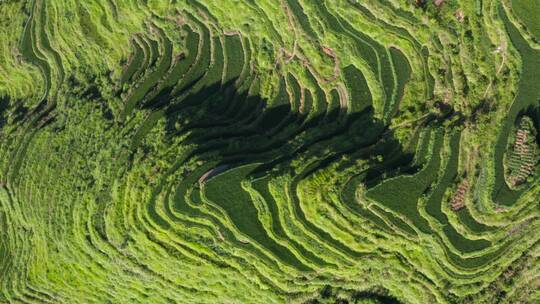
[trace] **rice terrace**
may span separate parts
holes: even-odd
[[[323,304],[540,303],[540,0],[0,0],[0,303],[188,303],[237,304],[264,303]]]

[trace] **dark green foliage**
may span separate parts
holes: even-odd
[[[469,210],[465,208],[458,211],[457,210],[457,214],[461,223],[465,225],[467,228],[476,233],[480,233],[492,230],[493,228],[490,227],[476,221],[471,215]]]
[[[227,60],[226,58],[227,65],[226,70],[226,74],[224,78],[224,83],[228,82],[239,77],[244,67],[244,54],[240,36],[235,35],[233,36],[225,36],[225,48],[227,55]]]
[[[280,221],[276,203],[275,200],[270,192],[268,187],[268,183],[269,177],[263,177],[254,180],[251,184],[254,189],[263,197],[264,201],[272,216],[272,230],[276,235],[278,237],[283,240],[287,239],[287,237]],[[287,241],[306,258],[310,260],[311,262],[321,266],[326,265],[330,264],[318,257],[308,250],[301,244],[292,239]]]
[[[286,0],[287,3],[300,25],[302,29],[308,36],[309,37],[313,39],[317,39],[317,35],[313,29],[306,14],[305,14],[303,9],[299,2],[299,0]]]
[[[204,187],[204,192],[209,201],[219,206],[225,210],[237,228],[242,232],[267,248],[284,262],[294,266],[302,270],[310,270],[307,266],[303,265],[292,253],[269,237],[258,219],[258,212],[252,201],[250,196],[241,186],[242,180],[254,169],[253,165],[231,169],[224,173],[209,180]]]
[[[540,78],[540,51],[534,49],[530,47],[525,39],[521,35],[518,30],[509,20],[501,4],[499,7],[499,13],[505,24],[508,34],[513,45],[520,54],[522,61],[522,70],[517,95],[507,115],[507,117],[501,129],[495,150],[495,171],[496,179],[494,189],[493,197],[496,202],[503,205],[513,205],[525,189],[514,191],[510,189],[504,180],[503,156],[506,149],[512,125],[515,122],[519,112],[530,106],[537,106],[540,99],[540,84],[535,80]]]
[[[402,176],[388,180],[371,189],[367,193],[368,197],[380,203],[396,212],[404,215],[410,219],[418,229],[425,233],[430,233],[431,230],[426,220],[419,214],[417,204],[419,199],[429,188],[434,181],[436,181],[438,169],[440,165],[440,150],[443,138],[441,130],[437,130],[434,137],[433,144],[433,153],[429,162],[419,173],[411,176]]]
[[[144,59],[144,51],[136,41],[132,38],[131,43],[133,48],[133,52],[131,56],[127,66],[124,70],[121,76],[120,81],[121,85],[133,80],[132,78],[135,73],[138,69],[142,67],[142,63]]]
[[[393,117],[396,113],[399,108],[399,105],[403,97],[406,84],[408,83],[412,70],[408,60],[402,52],[398,48],[390,48],[390,52],[394,68],[396,75],[397,84],[395,97],[392,99],[392,103],[385,107],[385,112],[389,117]]]
[[[540,42],[540,20],[538,17],[540,13],[540,7],[537,1],[533,0],[512,0],[511,2],[513,11],[517,16],[522,21],[525,26],[526,30],[532,34],[536,41],[536,42]]]
[[[450,187],[457,177],[457,172],[460,136],[458,133],[452,135],[449,148],[450,156],[443,175],[438,182],[426,203],[426,212],[437,219],[440,223],[444,225],[444,232],[454,247],[462,252],[468,253],[484,249],[491,245],[490,241],[482,240],[471,240],[464,237],[460,234],[449,224],[447,216],[441,211],[441,203],[446,202],[443,200],[445,191]],[[473,222],[477,225],[480,225],[475,221]]]
[[[382,288],[376,287],[370,290],[364,291],[359,291],[349,290],[337,287],[333,287],[329,285],[325,285],[319,290],[318,295],[303,302],[303,304],[401,304],[398,300],[388,294],[388,290]]]
[[[426,2],[381,0],[336,2],[297,0],[269,1],[242,0],[226,3],[207,1],[94,1],[77,3],[38,0],[29,2],[9,1],[1,3],[0,71],[7,77],[0,78],[0,259],[0,303],[117,303],[203,303],[207,302],[363,304],[386,303],[417,302],[472,303],[490,301],[526,302],[533,294],[510,289],[536,290],[537,281],[528,280],[536,265],[531,257],[521,267],[511,268],[538,242],[534,239],[536,175],[532,173],[520,188],[505,189],[503,168],[516,171],[530,155],[511,154],[515,122],[530,116],[531,131],[540,128],[539,54],[505,15],[509,3]],[[501,40],[501,18],[513,44],[496,46]],[[526,192],[515,208],[493,206],[489,196],[510,205]],[[507,121],[499,127],[491,119],[501,119],[515,96]],[[502,128],[493,159],[490,153],[498,128]],[[527,140],[527,145],[539,144],[539,133]],[[474,15],[493,11],[499,5],[499,14]],[[457,202],[467,202],[464,206],[445,206]]]
[[[170,67],[172,59],[172,43],[165,35],[161,29],[156,30],[160,33],[160,42],[162,47],[159,54],[158,47],[158,43],[153,40],[148,40],[152,46],[152,57],[155,58],[156,66],[154,70],[148,74],[138,86],[134,90],[129,93],[129,96],[125,102],[126,103],[124,111],[121,118],[122,121],[126,119],[131,113],[135,107],[145,96],[149,92],[151,88],[158,84],[159,79],[161,78]]]
[[[372,102],[372,98],[370,90],[366,80],[364,76],[361,71],[357,68],[349,64],[344,70],[344,75],[351,97],[350,95],[349,113],[358,113],[363,111],[367,108],[371,106]]]

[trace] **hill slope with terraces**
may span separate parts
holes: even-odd
[[[540,83],[540,46],[532,1],[518,0],[439,1],[387,0],[362,1],[308,0],[168,1],[55,1],[35,0],[27,1],[0,1],[0,250],[0,303],[538,303],[540,299]]]

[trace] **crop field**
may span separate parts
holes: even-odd
[[[540,303],[540,2],[533,0],[232,0],[90,0],[86,1],[0,0],[0,303],[202,303],[385,304]]]

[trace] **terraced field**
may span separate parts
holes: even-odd
[[[538,4],[523,0],[437,0],[309,1],[305,0],[171,1],[97,1],[0,1],[0,303],[540,303],[540,56]]]

